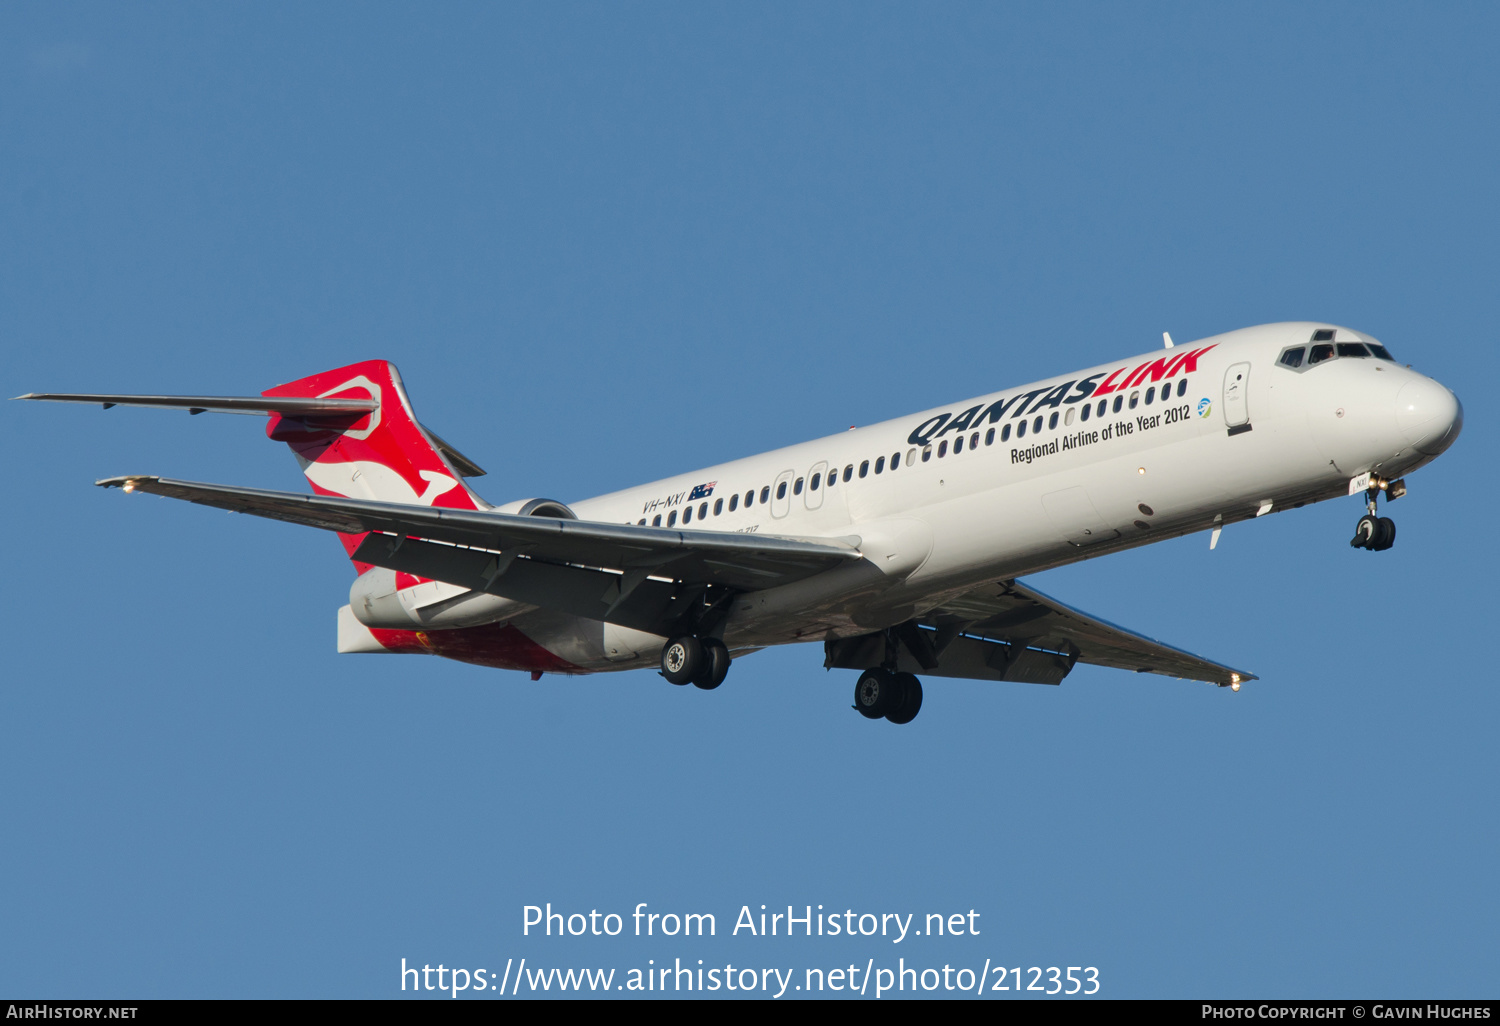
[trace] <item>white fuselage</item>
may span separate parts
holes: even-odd
[[[1368,472],[1393,480],[1430,461],[1457,437],[1462,411],[1449,389],[1403,366],[1381,358],[1337,358],[1293,368],[1277,363],[1282,353],[1331,328],[1343,343],[1374,340],[1330,325],[1296,322],[1243,329],[673,477],[571,504],[580,520],[668,525],[681,529],[856,539],[867,560],[793,584],[740,596],[723,630],[732,650],[860,634],[899,623],[983,582],[1006,579],[1348,493],[1350,479]],[[536,642],[581,669],[620,669],[655,664],[663,638],[518,606],[499,612]]]

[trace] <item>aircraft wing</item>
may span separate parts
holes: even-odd
[[[120,487],[346,534],[367,534],[352,559],[590,618],[657,633],[692,626],[693,620],[737,591],[758,590],[795,581],[863,558],[854,539],[805,540],[771,535],[678,530],[262,490],[144,476],[126,476],[97,481],[101,487]]]
[[[898,669],[930,675],[1059,685],[1077,662],[1227,685],[1257,679],[1253,674],[1220,664],[1093,617],[1015,581],[1002,581],[959,595],[897,630],[901,642]],[[885,640],[878,634],[827,642],[828,665],[862,668],[879,663]]]

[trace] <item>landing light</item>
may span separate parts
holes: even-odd
[[[1241,689],[1241,676],[1237,673],[1231,673],[1231,680],[1230,687],[1232,691],[1237,692]]]
[[[123,491],[127,493],[133,492],[136,486],[134,481],[127,481],[123,486]]]
[[[1138,474],[1143,475],[1147,472],[1144,467],[1138,467]]]

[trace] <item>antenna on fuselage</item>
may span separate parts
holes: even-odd
[[[1174,344],[1169,333],[1164,331],[1163,333],[1164,347],[1169,349],[1173,348]]]

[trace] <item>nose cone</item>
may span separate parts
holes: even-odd
[[[1402,387],[1397,397],[1397,423],[1403,435],[1414,448],[1427,455],[1438,455],[1449,447],[1461,431],[1463,417],[1461,404],[1450,390],[1433,380],[1423,377],[1411,381]]]

